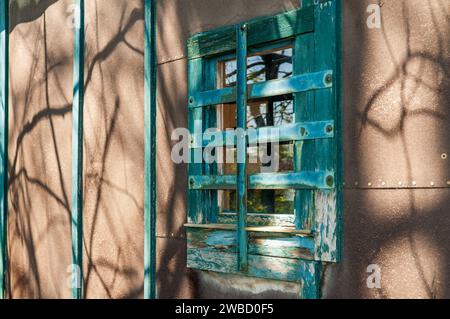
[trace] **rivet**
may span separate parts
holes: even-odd
[[[416,181],[413,181],[412,184],[414,186],[418,185],[417,184]]]
[[[381,185],[384,186],[387,184],[384,182],[382,182]]]
[[[430,183],[431,186],[435,186],[435,184],[433,181],[431,182]]]
[[[368,186],[371,187],[372,185],[371,181],[370,183],[369,181]]]
[[[445,160],[449,157],[448,156],[446,153],[442,153],[444,154],[441,154],[441,158],[444,160]]]
[[[404,184],[401,182],[399,182],[398,185],[401,186]]]
[[[358,186],[359,184],[360,183],[356,182],[355,181],[354,186]]]

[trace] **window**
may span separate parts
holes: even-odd
[[[189,67],[188,74],[189,86],[188,109],[191,138],[191,161],[188,168],[188,222],[185,226],[188,240],[188,267],[196,269],[302,283],[302,297],[317,297],[319,293],[318,280],[322,263],[339,261],[341,203],[339,103],[335,26],[336,3],[330,0],[331,5],[310,6],[271,17],[267,17],[195,35],[188,40]]]

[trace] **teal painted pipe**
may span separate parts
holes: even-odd
[[[1,184],[0,193],[0,299],[6,298],[7,253],[7,232],[8,210],[7,200],[8,184],[8,95],[9,85],[8,81],[9,63],[9,1],[5,0],[0,0],[0,162],[0,186]]]
[[[73,76],[73,84],[72,131],[72,210],[71,215],[72,245],[72,299],[83,299],[83,198],[83,119],[84,74],[84,0],[75,0],[76,9],[75,14],[74,39]]]
[[[145,179],[144,202],[144,226],[145,230],[144,249],[144,299],[155,299],[157,294],[156,289],[156,203],[157,200],[156,195],[156,111],[157,107],[156,100],[157,63],[156,56],[156,9],[155,0],[145,0],[145,50],[144,57],[145,61],[144,70],[144,84],[145,96],[144,100],[145,116]]]
[[[248,248],[247,241],[248,241],[246,229],[247,199],[247,144],[245,131],[247,126],[247,49],[247,24],[242,24],[237,26],[236,32],[237,38],[237,122],[237,126],[240,130],[237,136],[237,157],[238,161],[237,174],[237,206],[239,211],[238,216],[237,238],[238,240],[238,269],[242,272],[247,272],[248,268],[248,256],[247,252]]]

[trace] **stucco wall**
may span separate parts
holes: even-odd
[[[345,209],[344,256],[341,264],[327,267],[323,284],[323,297],[450,297],[449,273],[450,269],[450,220],[447,209],[450,205],[450,193],[447,183],[450,178],[449,160],[440,159],[442,153],[450,153],[449,125],[450,47],[448,38],[450,9],[445,0],[386,0],[382,7],[383,29],[369,29],[366,24],[368,0],[344,0],[344,71]],[[53,1],[14,1],[12,8],[11,55],[10,154],[11,169],[9,239],[11,297],[71,297],[66,284],[70,262],[72,45],[73,39],[68,8],[70,0]],[[85,201],[85,264],[86,298],[142,298],[143,281],[143,0],[86,0]],[[158,196],[158,289],[160,297],[298,297],[299,285],[210,274],[187,270],[185,264],[186,167],[173,164],[170,158],[172,129],[186,126],[187,67],[184,46],[187,37],[192,34],[256,17],[291,9],[298,5],[298,0],[167,0],[158,2],[158,156],[157,160]],[[382,290],[367,289],[366,284],[368,264],[378,264],[382,270]],[[392,189],[409,185],[419,189]]]

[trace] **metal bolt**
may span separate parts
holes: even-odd
[[[332,125],[328,125],[326,128],[326,132],[329,133],[333,132],[333,128],[334,129]]]
[[[247,24],[242,24],[241,26],[241,30],[244,31],[247,29]]]
[[[189,104],[193,104],[194,102],[194,97],[190,97],[189,100]]]
[[[329,175],[330,176],[327,176],[326,180],[326,184],[330,187],[332,187],[334,183],[334,179],[333,176]]]
[[[325,82],[328,84],[331,84],[333,80],[333,78],[331,74],[327,74],[325,78]]]

